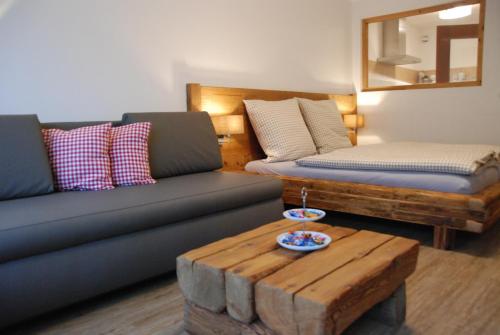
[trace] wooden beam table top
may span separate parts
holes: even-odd
[[[177,271],[180,286],[189,305],[201,307],[206,313],[223,314],[237,324],[262,327],[267,327],[271,333],[292,335],[315,334],[339,334],[364,313],[379,303],[389,298],[415,269],[419,245],[417,241],[368,231],[362,231],[316,223],[307,223],[307,229],[322,232],[332,237],[332,243],[326,248],[311,253],[297,252],[281,248],[276,242],[277,235],[290,230],[300,229],[301,225],[289,220],[281,220],[242,234],[213,243],[179,256],[177,262]]]

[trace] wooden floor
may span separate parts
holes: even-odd
[[[416,272],[407,281],[408,304],[406,324],[397,335],[418,334],[460,335],[458,334],[500,335],[500,223],[486,234],[481,236],[464,233],[458,235],[457,248],[454,252],[433,249],[429,246],[432,238],[432,229],[428,227],[329,213],[328,218],[325,222],[362,229],[368,229],[402,235],[418,239],[423,243]],[[109,294],[39,318],[13,328],[0,332],[4,334],[124,334],[182,334],[183,300],[174,273],[113,293]]]

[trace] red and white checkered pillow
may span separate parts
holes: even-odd
[[[109,155],[110,142],[111,123],[106,123],[101,125],[85,127],[75,129],[67,131],[59,129],[43,129],[42,132],[49,156],[55,181],[56,188],[61,191],[71,191],[106,190],[114,188],[112,183],[111,174],[111,167]]]
[[[151,122],[141,122],[128,125],[112,128],[111,133],[111,142],[110,155],[112,170],[112,176],[113,184],[117,186],[124,186],[153,184],[157,182],[151,176],[149,161],[148,146],[148,140],[151,126]]]

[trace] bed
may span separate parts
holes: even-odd
[[[486,169],[480,175],[469,177],[449,175],[445,178],[441,175],[410,173],[388,173],[360,171],[337,171],[337,176],[333,178],[325,171],[316,168],[313,174],[296,167],[293,162],[265,163],[260,162],[265,156],[258,142],[247,116],[243,99],[281,100],[297,97],[318,100],[334,99],[339,109],[343,114],[357,114],[356,98],[355,94],[333,94],[203,86],[199,84],[187,84],[187,111],[207,111],[213,114],[224,114],[243,115],[245,119],[245,134],[233,135],[232,140],[221,147],[225,170],[274,175],[282,180],[284,185],[283,199],[286,204],[301,205],[300,190],[304,186],[308,188],[309,196],[308,201],[310,206],[329,210],[434,226],[434,247],[442,249],[452,249],[456,230],[483,233],[500,219],[500,191],[499,168]],[[351,130],[349,137],[354,145],[357,141],[357,133]]]

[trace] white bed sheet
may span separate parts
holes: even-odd
[[[249,162],[245,167],[246,171],[264,174],[268,174],[332,180],[394,187],[422,189],[435,191],[466,194],[471,194],[476,193],[500,180],[500,166],[492,166],[485,169],[480,174],[471,176],[433,173],[388,171],[368,170],[333,169],[321,168],[303,167],[296,165],[294,161],[268,163],[259,160]]]

